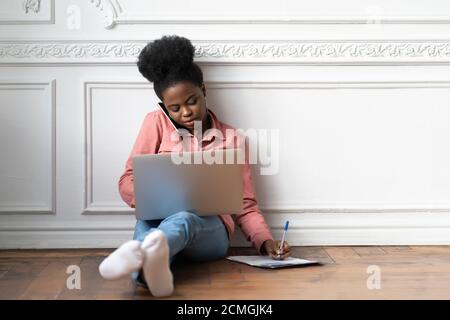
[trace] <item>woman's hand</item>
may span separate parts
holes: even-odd
[[[270,239],[268,240],[267,240],[263,243],[263,247],[265,251],[272,259],[277,260],[282,260],[290,256],[291,252],[291,250],[287,242],[285,241],[284,240],[284,245],[282,249],[280,250],[281,241],[278,240],[276,241]]]

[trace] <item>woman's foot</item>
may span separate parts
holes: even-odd
[[[129,275],[133,272],[137,271],[143,266],[144,258],[144,254],[141,248],[141,241],[131,240],[123,244],[106,258],[99,266],[99,271],[102,277],[108,280],[116,280]]]
[[[145,279],[151,293],[156,297],[161,297],[170,296],[173,292],[174,287],[173,284],[173,276],[170,269],[169,256],[169,247],[164,233],[160,230],[156,230],[147,235],[141,246],[145,256],[143,267],[143,271]]]

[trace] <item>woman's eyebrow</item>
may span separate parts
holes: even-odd
[[[192,97],[196,95],[195,93],[193,94],[192,94],[187,98],[185,102],[186,102]],[[169,107],[174,106],[178,106],[178,104],[173,104],[169,105]]]

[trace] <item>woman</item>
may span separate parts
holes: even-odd
[[[224,258],[228,250],[230,237],[234,231],[235,223],[239,225],[246,237],[260,253],[269,255],[274,259],[283,259],[291,254],[287,242],[280,251],[280,241],[275,241],[258,207],[254,192],[248,160],[247,149],[243,174],[244,190],[242,212],[234,217],[226,214],[202,217],[188,211],[178,212],[162,220],[137,220],[133,240],[126,242],[103,261],[99,268],[101,275],[108,279],[115,279],[131,274],[136,282],[143,286],[147,285],[152,294],[159,297],[171,295],[173,291],[173,278],[170,267],[176,256],[182,255],[196,261],[206,261]],[[161,100],[162,109],[148,113],[145,118],[126,164],[125,171],[119,181],[119,191],[124,201],[131,207],[135,207],[133,180],[132,157],[139,154],[154,154],[166,152],[179,152],[180,140],[186,139],[183,144],[190,152],[193,145],[202,150],[209,150],[217,148],[236,148],[236,142],[245,146],[245,139],[236,133],[234,128],[220,121],[214,113],[208,108],[206,100],[206,90],[201,69],[193,60],[195,49],[188,39],[177,36],[165,36],[148,44],[141,52],[137,63],[139,70],[144,77],[154,84],[154,91]],[[179,134],[182,129],[189,134],[183,136]],[[199,137],[195,129],[201,127]],[[234,134],[230,135],[230,129]]]

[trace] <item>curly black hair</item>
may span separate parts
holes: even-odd
[[[147,80],[154,83],[154,90],[157,96],[162,100],[162,92],[167,88],[179,82],[185,81],[189,81],[201,87],[203,83],[203,73],[199,66],[193,62],[195,49],[191,42],[186,38],[174,35],[163,37],[147,44],[140,53],[138,58],[137,65],[140,72]]]

